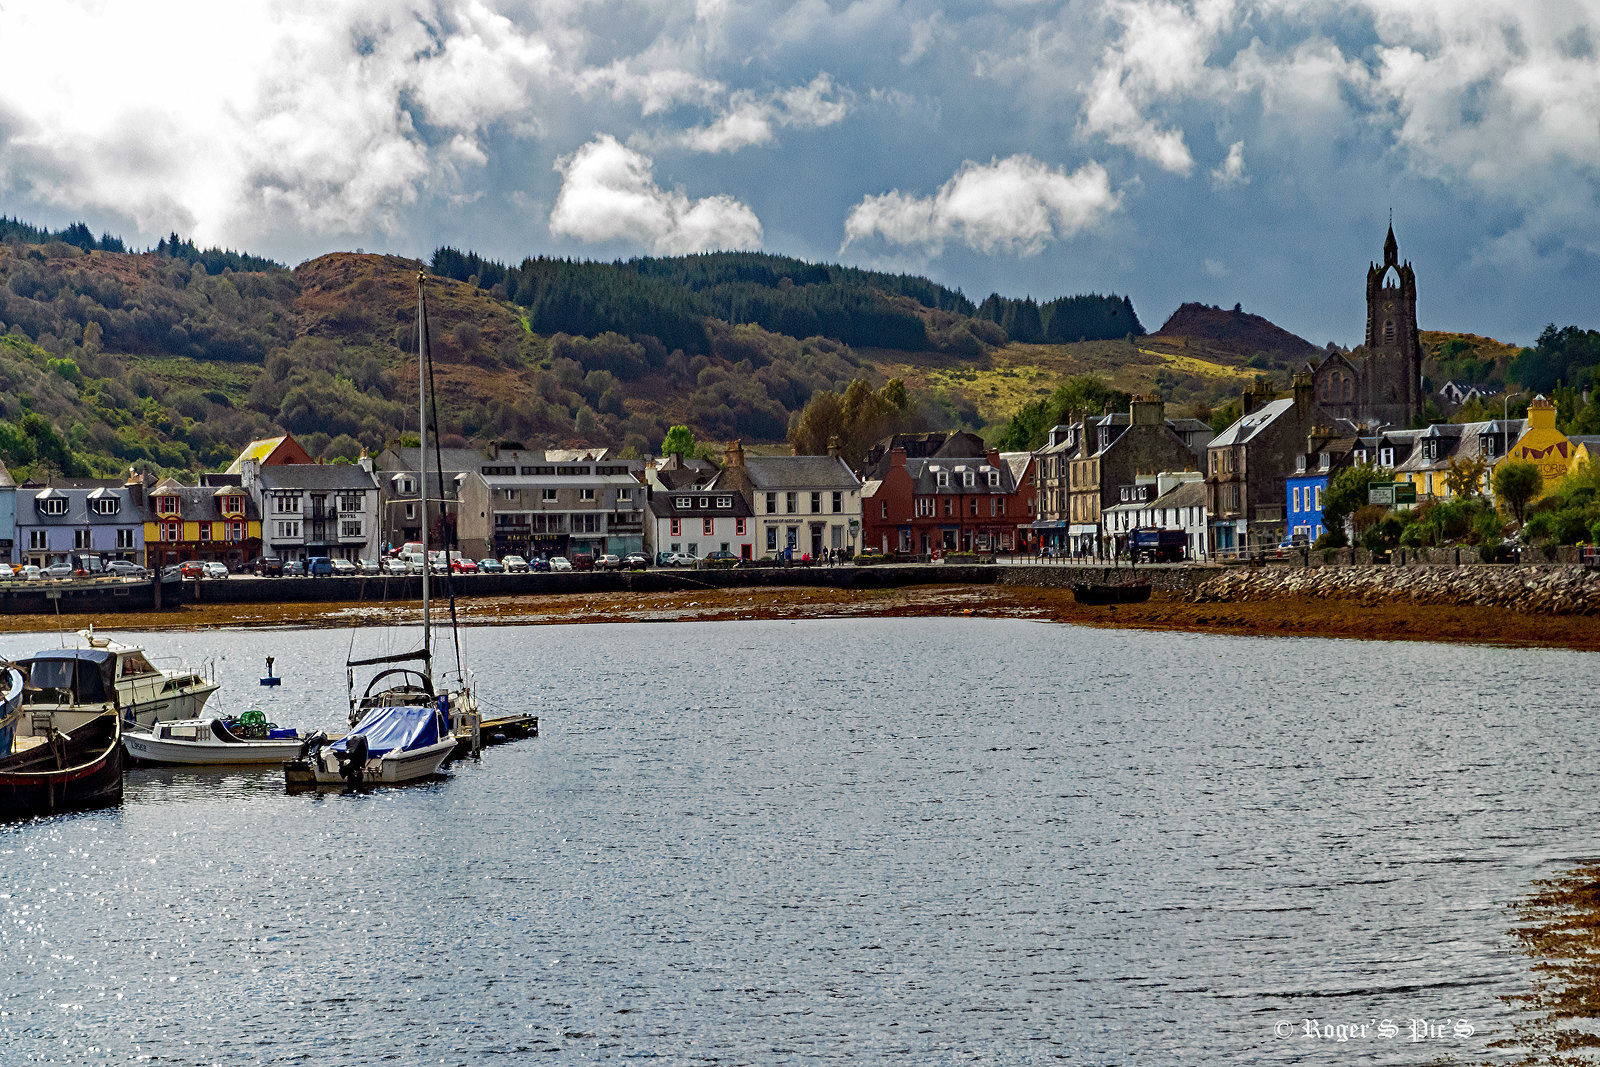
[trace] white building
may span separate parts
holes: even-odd
[[[743,495],[730,490],[700,487],[671,491],[658,487],[650,489],[648,549],[653,553],[672,551],[702,557],[718,551],[730,552],[742,559],[755,559],[757,554],[755,527],[748,502]]]
[[[829,551],[853,554],[861,544],[861,481],[837,455],[807,456],[745,457],[742,446],[736,441],[729,446],[726,465],[710,488],[729,490],[745,496],[753,515],[756,557],[788,552],[795,558],[808,554],[814,559]]]
[[[1207,533],[1207,513],[1203,476],[1194,470],[1136,476],[1134,485],[1119,487],[1119,502],[1103,512],[1107,533],[1117,539],[1118,544],[1125,543],[1127,535],[1136,529],[1183,530],[1186,535],[1188,560],[1206,559]]]
[[[267,466],[247,457],[241,465],[243,487],[255,499],[261,518],[263,555],[275,555],[287,561],[323,556],[352,560],[376,558],[379,552],[379,491],[371,459],[364,456],[358,464],[289,463]]]

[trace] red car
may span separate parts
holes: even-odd
[[[595,570],[595,557],[591,554],[580,553],[572,556],[571,559],[572,568],[577,571]]]
[[[464,559],[454,559],[451,563],[451,571],[457,573],[476,573],[478,568],[475,562],[471,560],[462,558]]]
[[[180,567],[180,573],[183,578],[190,579],[200,579],[204,577],[204,561],[192,560],[183,562]]]

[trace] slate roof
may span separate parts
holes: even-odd
[[[940,493],[974,495],[981,493],[999,495],[1008,495],[1016,491],[1016,484],[1010,465],[1003,461],[999,465],[990,464],[987,457],[907,459],[906,468],[913,484],[913,492],[917,494],[935,494]],[[964,470],[971,470],[976,474],[975,486],[963,486],[961,476]],[[989,484],[985,468],[999,472],[999,484],[991,488]],[[941,470],[950,474],[947,486],[938,486],[938,474]]]
[[[1295,406],[1292,396],[1269,402],[1250,414],[1241,417],[1210,442],[1209,448],[1228,447],[1247,443]]]
[[[759,491],[812,490],[856,490],[861,483],[841,458],[831,456],[790,456],[766,457],[746,456],[744,465],[754,488]]]
[[[1206,494],[1204,482],[1199,480],[1184,481],[1147,505],[1152,508],[1167,508],[1206,507]]]
[[[656,480],[668,489],[672,490],[705,484],[714,478],[718,470],[714,465],[706,464],[707,469],[692,468],[687,466],[680,468],[660,468],[654,472]]]
[[[316,492],[346,490],[368,490],[376,488],[375,479],[358,465],[341,463],[337,464],[293,464],[260,468],[258,483],[263,491],[284,490],[302,490]]]
[[[227,490],[206,486],[184,486],[169,478],[165,478],[147,493],[150,514],[156,514],[153,502],[156,496],[175,496],[179,498],[179,513],[182,519],[193,521],[213,521],[238,520],[240,515],[223,515],[220,498],[225,494],[244,498],[243,518],[247,520],[260,518],[255,501],[242,490]]]
[[[691,492],[670,492],[662,490],[653,490],[649,502],[649,511],[658,518],[687,516],[696,517],[750,517],[753,513],[748,502],[742,494],[728,490],[701,490]],[[727,506],[718,506],[718,500],[728,500]]]
[[[134,525],[144,523],[144,512],[133,505],[131,494],[126,487],[64,488],[54,486],[32,492],[18,492],[16,522],[19,527],[34,526]],[[92,512],[87,505],[91,496],[113,496],[119,501],[117,513],[108,515]],[[63,515],[48,515],[39,511],[36,502],[40,497],[66,497],[67,509]]]

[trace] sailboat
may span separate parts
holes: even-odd
[[[467,752],[476,756],[481,746],[481,717],[469,673],[463,668],[451,576],[445,571],[456,670],[441,680],[435,678],[432,645],[432,567],[425,562],[421,572],[423,630],[421,648],[410,652],[346,660],[350,723],[353,729],[375,709],[406,706],[437,706],[447,718],[450,733]],[[437,427],[437,410],[433,397],[431,352],[424,284],[425,273],[419,270],[417,278],[420,497],[422,506],[421,536],[421,559],[429,560],[429,524],[426,462],[428,454],[430,416]],[[444,475],[435,432],[433,453],[441,519],[444,514]],[[358,696],[356,692],[356,669],[368,667],[382,667]],[[446,559],[450,559],[449,525],[441,521]]]

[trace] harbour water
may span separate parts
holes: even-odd
[[[476,628],[462,633],[482,696],[498,707],[537,710],[543,735],[456,766],[448,780],[361,796],[285,795],[277,773],[132,771],[121,809],[0,826],[0,1059],[5,1063],[319,1064],[656,1063],[1342,1063],[1511,1062],[1531,1020],[1512,998],[1530,990],[1533,962],[1509,932],[1534,885],[1600,855],[1593,656],[1551,651],[1107,631],[1016,620],[872,620]],[[136,635],[155,657],[215,658],[223,708],[261,707],[280,724],[342,726],[346,634],[323,629]],[[0,655],[26,655],[54,638],[5,636]],[[281,690],[258,689],[265,655],[275,655]]]

